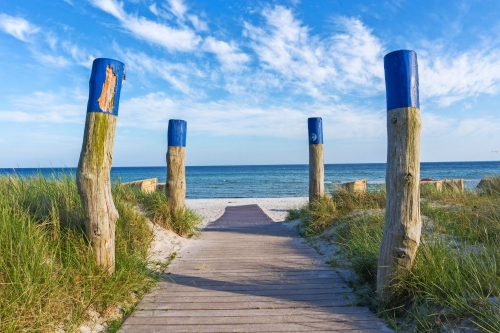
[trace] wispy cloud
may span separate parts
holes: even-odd
[[[214,53],[217,57],[221,64],[223,69],[236,70],[240,69],[242,66],[250,60],[250,57],[246,54],[240,51],[234,42],[229,43],[222,41],[216,39],[212,37],[207,37],[204,42],[203,48],[208,52]]]
[[[58,93],[37,91],[30,95],[20,97],[11,102],[13,106],[11,110],[0,110],[0,120],[6,122],[11,122],[26,123],[30,122],[43,123],[83,123],[86,111],[86,100],[87,96],[77,89],[70,91],[62,91]]]
[[[205,134],[216,136],[252,135],[272,137],[297,138],[304,137],[307,129],[305,125],[307,118],[314,115],[319,115],[323,116],[326,136],[333,139],[360,138],[378,138],[383,137],[385,128],[385,112],[359,108],[343,104],[332,106],[323,104],[307,105],[286,105],[262,106],[225,100],[204,103],[185,99],[174,99],[161,92],[121,101],[120,110],[119,126],[162,130],[166,130],[169,119],[180,118],[188,121],[190,133]]]
[[[78,64],[82,66],[86,67],[90,69],[92,67],[92,63],[93,61],[96,57],[88,52],[87,50],[80,47],[67,41],[62,44],[65,51],[70,54],[74,61]]]
[[[40,30],[37,26],[29,22],[25,19],[20,17],[15,17],[5,14],[0,14],[0,30],[22,41],[26,42],[30,42],[30,36],[36,33]]]
[[[191,51],[195,49],[201,41],[201,37],[196,35],[194,31],[186,27],[174,28],[170,26],[146,19],[147,18],[132,14],[128,14],[123,8],[123,3],[115,0],[89,0],[94,6],[110,14],[119,20],[123,27],[139,38],[164,47],[170,51]],[[172,7],[176,14],[180,15],[182,8],[178,7]],[[181,3],[178,1],[173,1],[173,3]],[[155,7],[152,10],[154,13]]]
[[[242,64],[246,63],[249,59],[248,55],[241,51],[234,41],[227,42],[219,40],[210,36],[204,38],[195,31],[208,31],[208,25],[196,15],[185,15],[188,9],[182,0],[168,0],[168,9],[180,22],[177,27],[154,21],[148,19],[137,15],[129,14],[123,9],[123,3],[115,0],[88,0],[96,7],[112,15],[120,21],[123,27],[132,33],[138,38],[163,47],[170,51],[191,52],[203,51],[215,54],[222,66],[222,69],[229,70],[236,70],[240,69]],[[149,6],[151,13],[164,18],[170,19],[170,15],[158,7],[156,3]],[[191,28],[184,23],[186,17],[191,23],[195,30]],[[167,79],[172,82],[172,77]]]
[[[122,50],[117,46],[115,47],[121,56],[122,60],[126,63],[130,71],[159,77],[170,83],[173,88],[186,94],[192,92],[191,82],[196,78],[198,79],[204,77],[204,73],[202,71],[198,70],[196,64],[182,63],[172,63],[168,61],[154,58],[149,56],[144,53],[140,52],[137,53],[129,50]]]
[[[435,137],[462,138],[468,137],[471,138],[488,137],[497,133],[500,126],[500,120],[492,117],[483,117],[475,118],[467,117],[463,118],[446,116],[428,112],[422,112],[422,137],[431,138]]]
[[[482,118],[469,118],[463,119],[458,122],[458,125],[451,134],[458,137],[487,137],[493,134],[497,134],[500,127],[500,122],[497,118],[487,117]]]
[[[336,89],[340,92],[351,91],[355,89],[362,93],[379,93],[383,88],[383,68],[379,61],[383,56],[384,50],[381,43],[361,21],[351,18],[340,17],[335,21],[338,31],[327,38],[322,38],[310,35],[309,28],[295,18],[291,10],[281,6],[277,6],[273,8],[266,7],[262,12],[267,24],[263,27],[258,27],[246,22],[245,27],[245,34],[251,41],[251,45],[258,57],[262,68],[280,74],[281,78],[289,83],[294,83],[304,88],[314,97],[320,97],[331,94],[332,90]]]
[[[30,51],[32,51],[33,56],[37,61],[45,66],[50,67],[65,67],[70,65],[71,61],[66,57],[62,55],[53,54],[53,52],[45,52],[34,48]]]
[[[187,17],[195,29],[199,31],[206,31],[208,30],[208,26],[206,22],[198,17],[199,16],[192,15],[188,15]]]
[[[167,0],[169,4],[171,9],[170,10],[172,13],[180,19],[184,19],[184,15],[187,10],[187,7],[182,0]]]
[[[59,38],[52,30],[48,29],[40,33],[45,38],[41,38],[36,41],[32,41],[30,37],[39,32],[41,28],[32,24],[23,18],[10,16],[5,14],[0,14],[0,30],[9,34],[22,41],[30,43],[28,47],[35,59],[40,63],[48,67],[66,67],[73,63],[90,68],[93,60],[95,57],[84,49],[68,41],[59,42]]]
[[[445,107],[471,96],[477,96],[481,94],[488,94],[492,95],[500,93],[500,49],[488,49],[484,50],[474,49],[462,53],[439,50],[434,50],[429,51],[425,50],[421,51],[422,57],[419,56],[420,86],[422,93],[422,97],[435,98],[439,106]]]

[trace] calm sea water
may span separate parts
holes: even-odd
[[[308,165],[262,165],[260,166],[190,166],[186,167],[187,198],[231,198],[254,197],[277,197],[308,196]],[[466,188],[474,188],[482,178],[494,175],[500,175],[500,161],[495,162],[455,162],[421,163],[421,178],[441,179],[446,178],[465,178]],[[328,190],[344,182],[359,179],[367,179],[369,187],[373,188],[382,185],[385,181],[385,164],[325,164],[325,188]],[[111,172],[111,176],[114,181],[119,179],[123,182],[156,177],[161,183],[166,181],[166,167],[114,167]],[[74,174],[76,168],[56,169],[49,168],[35,169],[19,169],[0,169],[0,174],[16,174],[23,177],[40,173],[47,177],[62,171]]]

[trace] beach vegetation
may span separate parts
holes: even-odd
[[[179,235],[185,237],[190,237],[198,233],[198,229],[197,227],[201,221],[201,217],[192,210],[188,208],[179,211],[173,212],[172,211],[165,193],[161,191],[148,192],[143,192],[137,187],[123,186],[119,186],[120,190],[129,197],[129,202],[135,202],[139,206],[152,222],[174,232]]]
[[[299,218],[303,221],[302,229],[306,237],[318,235],[342,220],[354,211],[365,210],[379,210],[385,207],[385,189],[380,189],[369,192],[360,193],[346,190],[347,189],[338,188],[330,194],[324,196],[319,200],[313,202],[310,207],[305,206],[289,211],[287,219],[289,220]]]
[[[93,316],[116,318],[126,313],[157,280],[157,274],[148,268],[148,248],[154,236],[147,218],[137,207],[140,203],[147,212],[155,212],[154,199],[149,201],[129,188],[116,185],[112,188],[113,199],[120,216],[116,224],[116,271],[110,276],[96,265],[92,251],[85,234],[82,205],[78,193],[74,175],[56,175],[46,178],[41,175],[25,178],[8,176],[0,177],[0,332],[72,332]],[[193,226],[171,228],[185,234],[193,233]],[[195,219],[190,215],[189,224]],[[112,326],[118,326],[116,320]]]
[[[500,332],[500,196],[496,190],[478,191],[467,190],[462,192],[444,189],[440,192],[430,188],[421,191],[422,235],[415,263],[411,271],[402,271],[396,279],[391,298],[383,304],[377,297],[375,291],[378,256],[385,220],[385,210],[376,210],[374,206],[360,204],[355,208],[339,213],[338,195],[333,194],[326,199],[336,202],[320,203],[311,207],[304,206],[301,213],[303,234],[312,241],[319,233],[327,234],[332,245],[340,248],[339,256],[347,260],[356,277],[350,283],[362,301],[398,331],[438,332],[447,331],[469,331]],[[365,196],[375,196],[362,202],[381,203],[379,199],[380,193],[367,192]],[[324,230],[327,210],[331,210],[330,221]],[[308,231],[308,226],[315,225],[317,215],[319,228],[313,228]],[[493,179],[500,184],[500,176]],[[332,262],[342,262],[338,258]]]

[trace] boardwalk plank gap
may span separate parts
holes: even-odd
[[[353,306],[355,297],[351,290],[325,260],[303,241],[296,232],[279,223],[273,222],[257,205],[229,206],[220,218],[207,226],[193,245],[181,251],[161,277],[161,283],[141,300],[134,311],[124,322],[119,332],[125,333],[146,332],[340,332],[392,332],[368,308]]]

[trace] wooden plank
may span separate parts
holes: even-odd
[[[282,284],[267,284],[265,285],[261,284],[257,285],[247,284],[248,285],[240,284],[231,284],[212,286],[214,285],[204,286],[200,285],[196,286],[192,284],[185,285],[169,283],[168,285],[164,284],[159,286],[158,290],[152,292],[152,293],[161,292],[169,293],[182,292],[202,292],[214,290],[218,292],[233,291],[244,291],[249,292],[271,290],[285,290],[289,291],[298,290],[303,290],[306,292],[309,290],[313,290],[317,289],[323,291],[335,288],[348,288],[343,281],[341,282],[326,284],[315,283],[313,284],[288,285]]]
[[[140,326],[143,332],[199,332],[266,332],[270,330],[277,332],[306,332],[319,329],[334,331],[331,327],[335,325],[335,330],[339,331],[372,329],[377,328],[382,329],[383,327],[380,323],[366,322],[354,322],[350,323],[344,322],[330,322],[326,321],[317,323],[289,323],[285,324],[281,323],[275,324],[271,323],[267,324],[239,324],[217,325],[211,325],[208,323],[203,323],[196,325],[176,325],[172,326],[160,325],[153,325],[149,324]],[[135,325],[124,325],[120,332],[135,332]]]
[[[172,280],[172,283],[183,285],[187,285],[200,287],[228,285],[265,285],[267,284],[280,285],[284,287],[293,286],[299,287],[303,284],[311,284],[315,283],[320,284],[331,284],[343,282],[340,278],[327,278],[321,279],[317,278],[303,279],[277,279],[253,278],[255,279],[248,278],[244,279],[243,277],[237,280],[233,279],[224,279],[214,280],[199,278],[193,278],[179,279]]]
[[[330,269],[286,269],[278,268],[278,269],[262,271],[259,272],[254,270],[237,269],[231,270],[226,270],[219,275],[223,275],[246,276],[257,275],[262,276],[263,274],[267,275],[278,276],[315,276],[313,277],[329,275],[336,276],[336,273]],[[172,272],[168,272],[160,275],[165,278],[178,276],[183,274],[179,273],[179,271],[181,269],[177,268],[174,273]],[[200,276],[208,273],[204,271],[189,271],[190,276]]]
[[[272,222],[256,205],[237,207],[228,207],[226,213],[206,230],[202,231],[201,237],[190,247],[181,252],[168,268],[168,273],[160,275],[162,280],[154,290],[143,298],[132,315],[126,319],[120,332],[338,332],[342,331],[357,332],[383,332],[387,330],[380,320],[365,307],[352,307],[355,297],[337,273],[324,263],[324,259],[297,237],[296,233],[287,229],[281,224]],[[240,208],[243,212],[242,217],[237,214]],[[243,228],[233,227],[244,224]]]
[[[165,302],[140,302],[136,308],[143,310],[162,309],[188,310],[193,309],[199,310],[208,308],[222,310],[247,309],[266,309],[289,308],[295,308],[299,307],[306,308],[329,307],[337,306],[351,306],[353,303],[354,295],[352,295],[350,299],[320,300],[310,301],[306,302],[302,301],[284,301],[276,299],[267,301],[247,301],[243,302],[239,301],[231,302],[209,302],[187,303]]]
[[[239,294],[251,295],[253,296],[258,295],[262,296],[283,295],[310,295],[330,293],[351,292],[351,289],[346,286],[341,286],[334,288],[323,288],[307,289],[296,287],[298,288],[276,289],[262,289],[257,287],[253,290],[244,289],[236,290],[208,290],[197,288],[189,287],[181,289],[177,289],[171,288],[158,290],[147,295],[152,296],[168,296],[185,295],[188,293],[194,296],[201,296],[199,295],[207,296],[211,295],[218,296],[227,296]]]
[[[205,323],[209,325],[245,324],[290,324],[331,322],[361,325],[367,328],[375,328],[371,321],[358,316],[358,320],[351,320],[349,315],[314,314],[313,315],[304,314],[300,316],[285,315],[277,316],[258,316],[254,317],[250,316],[241,317],[235,316],[228,318],[224,316],[220,317],[172,317],[168,318],[162,317],[133,317],[126,324],[133,325],[141,325],[145,319],[147,320],[149,325],[160,325],[164,324],[171,325],[196,325],[201,323]]]
[[[205,295],[192,295],[186,296],[172,295],[168,296],[164,295],[148,295],[143,298],[142,302],[146,302],[155,303],[168,301],[174,303],[200,303],[205,302],[220,303],[224,302],[228,303],[233,302],[253,302],[257,301],[264,302],[274,301],[278,300],[312,302],[310,301],[345,299],[353,294],[344,290],[340,292],[335,292],[316,294],[312,295],[308,294],[274,294],[270,297],[266,295],[252,294],[251,295],[245,294],[213,295],[215,294]]]
[[[167,318],[159,316],[144,317],[134,317],[128,320],[127,324],[134,325],[140,325],[145,321],[152,325],[159,325],[163,324],[170,325],[191,325],[203,322],[210,323],[211,325],[230,324],[250,324],[279,323],[297,323],[320,322],[351,322],[370,321],[374,318],[369,319],[365,316],[357,316],[355,320],[353,320],[353,314],[310,314],[304,313],[299,316],[288,315],[254,316],[233,316],[229,317],[225,316],[213,317],[215,316],[193,317],[171,317]],[[167,313],[171,311],[163,311]]]
[[[341,317],[347,314],[351,320],[360,320],[364,318],[367,320],[372,320],[377,318],[367,307],[330,307],[328,308],[301,308],[279,309],[274,309],[269,311],[251,310],[234,310],[230,311],[209,309],[188,311],[174,310],[169,311],[159,310],[137,310],[131,316],[156,317],[156,316],[165,317],[234,317],[244,317],[248,316],[252,317],[263,316],[293,316],[316,315],[322,315],[327,314],[336,317]]]

